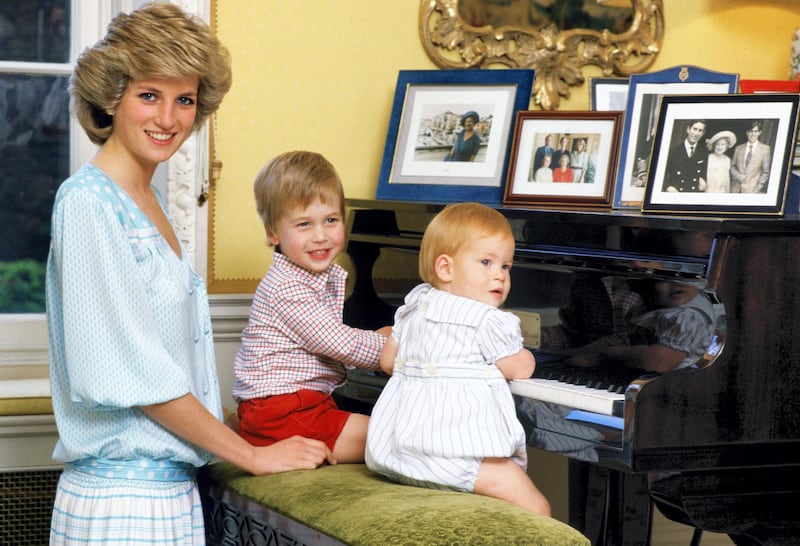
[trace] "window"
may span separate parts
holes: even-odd
[[[46,352],[44,293],[44,273],[49,243],[51,207],[56,190],[61,182],[91,157],[95,149],[69,112],[68,81],[75,59],[82,50],[104,35],[108,21],[119,11],[130,11],[145,0],[26,0],[0,3],[0,190],[0,356],[0,366],[41,359],[42,343]],[[207,134],[203,132],[191,139],[179,154],[180,170],[171,164],[158,169],[155,182],[167,199],[171,214],[176,221],[176,231],[202,272],[205,266],[206,210],[193,206],[206,180]],[[208,0],[181,1],[181,6],[208,20]]]
[[[69,0],[47,2],[6,3],[0,6],[0,123],[0,163],[5,166],[0,172],[0,233],[14,235],[0,239],[0,312],[41,312],[44,308],[43,279],[48,242],[49,224],[47,220],[56,187],[69,171],[69,124],[67,84],[70,55],[70,9]]]

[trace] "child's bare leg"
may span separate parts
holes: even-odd
[[[333,451],[334,457],[338,463],[363,463],[365,460],[366,437],[369,418],[367,415],[352,413],[349,417],[342,431],[336,441]]]
[[[478,473],[474,488],[474,493],[497,498],[505,500],[542,515],[551,516],[550,504],[543,494],[538,490],[524,470],[510,458],[485,458],[481,464]]]

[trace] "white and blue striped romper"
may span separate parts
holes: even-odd
[[[518,317],[472,299],[457,296],[422,284],[412,290],[396,314],[392,335],[399,345],[392,375],[374,407],[368,428],[366,462],[370,469],[391,479],[406,484],[432,488],[472,492],[480,463],[487,457],[511,458],[524,469],[527,463],[524,431],[516,416],[514,403],[507,381],[495,364],[498,359],[517,353],[523,348]]]

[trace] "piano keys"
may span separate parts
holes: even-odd
[[[533,378],[527,379],[514,380],[510,384],[512,394],[544,402],[559,404],[578,409],[609,416],[622,417],[625,397],[624,393],[620,393],[590,386],[565,382],[559,379],[544,379]]]
[[[800,499],[800,462],[793,453],[800,452],[800,365],[796,365],[800,347],[800,282],[800,219],[795,215],[778,218],[741,217],[733,218],[645,215],[630,210],[613,212],[515,209],[499,209],[511,222],[517,245],[507,309],[541,314],[542,344],[534,378],[511,383],[530,444],[570,457],[570,502],[579,529],[593,517],[582,518],[587,499],[585,472],[606,476],[611,506],[602,511],[618,513],[591,537],[597,543],[633,543],[648,529],[632,529],[623,513],[638,512],[646,520],[650,510],[637,503],[636,489],[646,498],[652,485],[657,506],[664,506],[666,515],[713,531],[727,533],[742,544],[781,543],[781,537],[800,534],[800,517],[779,511],[780,517],[769,519],[759,507],[774,506],[771,495],[794,504]],[[565,369],[563,362],[549,362],[544,355],[577,348],[614,333],[627,316],[609,286],[623,285],[641,295],[657,281],[672,281],[695,287],[706,295],[714,311],[713,334],[704,353],[683,369],[656,374],[612,365],[589,369]],[[348,252],[354,264],[356,281],[345,307],[345,322],[369,329],[387,324],[407,291],[418,282],[416,253],[426,224],[444,205],[349,199]],[[352,400],[362,395],[366,406],[376,399],[385,377],[367,377],[358,370],[340,395]],[[770,491],[758,490],[765,476],[786,476],[785,480],[770,478]],[[762,515],[758,520],[743,516],[746,509]],[[742,472],[755,478],[730,479]],[[658,487],[668,477],[669,487]]]
[[[533,348],[537,364],[533,378],[510,381],[511,392],[515,395],[545,402],[564,405],[575,409],[622,418],[624,413],[625,392],[634,379],[647,375],[641,371],[621,368],[605,369],[600,373],[595,370],[578,369],[564,364],[565,359]]]

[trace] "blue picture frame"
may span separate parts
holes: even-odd
[[[399,71],[376,194],[377,199],[442,203],[471,201],[500,206],[503,200],[503,183],[507,168],[516,112],[529,110],[534,78],[534,69],[476,69],[472,70],[403,70]],[[477,114],[476,133],[480,134],[480,145],[472,160],[444,160],[451,155],[452,141],[458,134],[453,130],[473,114]]]
[[[651,161],[652,147],[656,137],[656,125],[661,95],[708,95],[737,93],[739,75],[735,73],[720,73],[689,65],[681,65],[655,72],[630,75],[629,89],[624,119],[622,142],[617,173],[613,208],[618,209],[640,209],[644,199],[645,186]]]

